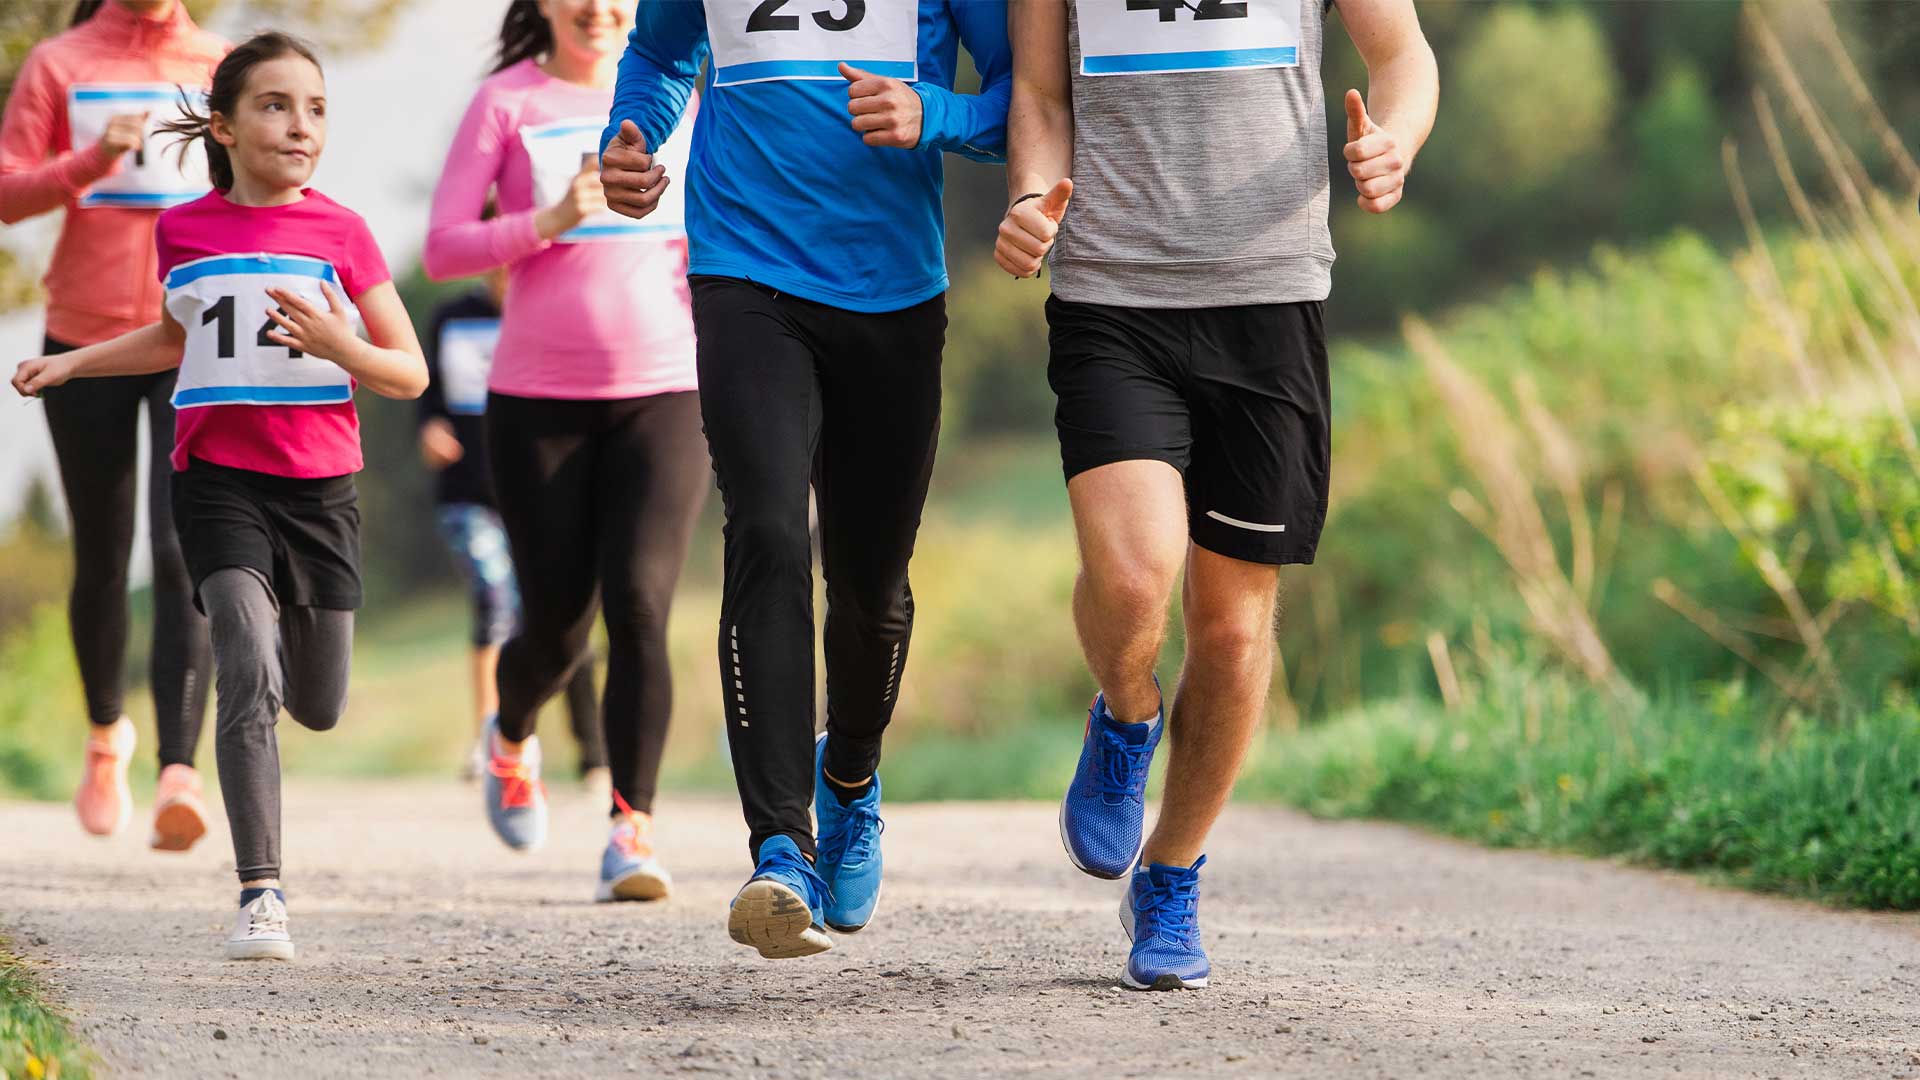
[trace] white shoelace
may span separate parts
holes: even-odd
[[[275,893],[268,891],[263,893],[247,906],[248,919],[247,936],[278,936],[287,934],[288,914],[284,904]]]

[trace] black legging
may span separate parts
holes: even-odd
[[[719,646],[731,757],[754,852],[771,835],[787,835],[806,853],[815,850],[812,823],[815,674],[808,488],[817,496],[827,609],[824,629],[829,773],[848,780],[873,774],[905,669],[914,613],[908,570],[935,459],[941,400],[940,371],[946,324],[944,295],[894,313],[856,313],[788,296],[737,278],[697,277],[693,291],[700,387],[707,436],[726,512],[725,567]]]
[[[70,516],[75,569],[69,609],[70,630],[92,724],[114,724],[124,711],[124,668],[129,629],[128,573],[137,504],[138,413],[144,400],[150,420],[149,518],[152,564],[153,631],[149,668],[161,766],[193,763],[211,689],[211,655],[206,621],[193,604],[191,586],[172,518],[169,457],[174,441],[173,373],[83,379],[46,390],[42,396]],[[48,338],[44,348],[49,355],[71,351],[74,347]]]
[[[498,504],[512,552],[523,604],[519,628],[503,648],[498,670],[501,733],[515,742],[532,735],[539,708],[563,687],[587,653],[597,588],[610,642],[602,721],[614,791],[636,810],[651,812],[671,711],[671,678],[666,638],[669,610],[694,525],[711,482],[696,393],[680,392],[641,398],[600,401],[535,399],[491,394],[487,409],[487,441]]]

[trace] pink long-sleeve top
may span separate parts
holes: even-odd
[[[231,47],[224,40],[197,27],[180,2],[150,17],[109,1],[87,22],[37,44],[21,67],[0,123],[0,220],[10,224],[64,207],[67,212],[47,277],[47,335],[69,345],[93,345],[159,320],[162,298],[156,270],[154,228],[163,207],[80,206],[90,188],[125,169],[127,159],[112,160],[100,153],[97,142],[75,147],[70,124],[70,90],[77,85],[108,87],[171,84],[199,91],[210,85],[213,71]],[[147,154],[174,153],[164,140],[150,138]]]
[[[612,103],[612,89],[591,89],[552,78],[529,60],[494,74],[481,84],[460,126],[435,193],[424,257],[427,274],[439,280],[475,275],[505,264],[509,269],[509,283],[489,386],[494,392],[521,397],[599,400],[647,396],[697,387],[685,235],[645,236],[612,242],[554,243],[537,235],[534,167],[522,131],[578,120],[604,124]],[[498,216],[481,220],[489,192],[497,194]]]

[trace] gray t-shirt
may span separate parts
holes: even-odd
[[[1069,39],[1074,127],[1073,198],[1051,257],[1053,293],[1066,301],[1149,308],[1193,308],[1325,300],[1331,288],[1327,122],[1320,73],[1324,11],[1321,0],[1070,0]]]

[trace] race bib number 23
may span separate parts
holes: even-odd
[[[872,73],[911,82],[917,80],[918,4],[915,0],[704,0],[714,65],[713,86],[782,80],[841,80],[837,65],[844,62]]]
[[[1300,4],[1319,0],[1075,0],[1081,51],[1082,76],[1112,76],[1293,67],[1299,65]]]

